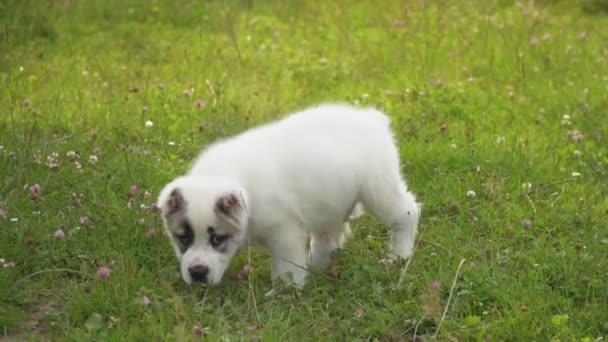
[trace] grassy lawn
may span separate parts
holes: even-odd
[[[112,0],[66,1],[2,0],[0,10],[0,340],[138,341],[143,340],[370,340],[591,341],[608,338],[608,5],[607,1],[349,1],[170,1]],[[408,185],[424,203],[416,253],[407,265],[387,262],[389,230],[370,214],[353,223],[354,235],[324,274],[314,274],[302,290],[283,288],[274,296],[264,296],[271,287],[269,257],[258,249],[237,256],[221,285],[210,288],[185,284],[158,214],[149,209],[164,184],[186,170],[201,148],[214,141],[316,103],[338,101],[378,107],[392,117]],[[250,260],[252,272],[241,272]]]

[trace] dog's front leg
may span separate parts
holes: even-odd
[[[269,244],[269,247],[272,260],[272,276],[273,282],[278,278],[291,275],[293,282],[300,287],[303,284],[308,273],[307,269],[308,251],[307,245],[308,241],[308,234],[302,231],[296,230],[285,230],[275,234]]]

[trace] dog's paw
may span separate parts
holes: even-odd
[[[413,253],[413,243],[411,242],[407,242],[405,243],[397,244],[393,244],[390,255],[392,259],[396,260],[400,259],[404,259],[405,260],[411,257]]]

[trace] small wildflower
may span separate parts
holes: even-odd
[[[566,115],[568,114],[562,116],[562,120],[561,121],[562,125],[566,125],[567,126],[571,125],[571,119],[570,115]]]
[[[379,262],[385,266],[390,266],[394,263],[394,259],[390,258],[381,258]]]
[[[566,48],[566,52],[571,52],[573,48],[572,45],[567,45]]]
[[[142,225],[146,224],[145,223],[145,219],[143,218],[141,218],[137,220],[137,224]]]
[[[41,195],[42,190],[40,185],[39,184],[35,184],[31,186],[30,186],[28,190],[29,195],[30,199],[35,200],[39,199]]]
[[[529,229],[531,227],[532,223],[530,219],[524,219],[521,223],[522,227],[525,229]]]
[[[501,145],[502,143],[503,145],[505,141],[505,137],[501,137],[503,136],[499,137],[496,140],[496,144]]]
[[[151,120],[147,120],[145,123],[145,127],[148,128],[150,128],[154,126],[154,124]]]
[[[175,146],[176,143],[174,141],[170,141],[169,140],[168,145],[173,146]]]
[[[148,111],[148,107],[146,106],[142,106],[142,107],[141,109],[143,114],[146,114]]]
[[[15,217],[13,218],[12,218],[9,220],[13,223],[15,223],[19,221],[19,219]]]
[[[158,207],[157,203],[152,203],[149,208],[150,212],[155,213],[159,211],[159,207]]]
[[[89,158],[89,163],[94,165],[95,164],[98,162],[98,157],[94,155],[90,155]]]
[[[581,32],[579,35],[579,39],[582,40],[586,40],[587,36],[587,32],[585,31]]]
[[[149,156],[153,153],[151,151],[146,149],[146,150],[143,151],[143,155],[145,156]]]
[[[100,147],[95,147],[92,152],[94,155],[98,155],[102,152],[101,151]]]
[[[203,329],[198,325],[194,325],[193,329],[192,331],[194,335],[202,335],[203,333]]]
[[[54,152],[47,156],[47,166],[52,169],[57,169],[60,163],[59,161],[59,157],[58,153]]]
[[[197,108],[202,108],[206,106],[206,102],[203,100],[200,99],[196,101],[195,104]]]
[[[66,153],[67,157],[72,161],[77,160],[79,158],[78,153],[72,150],[71,150]]]
[[[89,218],[86,216],[82,216],[84,217],[80,217],[79,220],[80,225],[87,225],[89,222]]]
[[[365,310],[362,308],[360,307],[356,309],[354,315],[359,318],[360,317],[361,317],[365,314]]]
[[[65,236],[65,234],[63,230],[61,229],[57,229],[59,230],[55,231],[54,236],[55,239],[60,240],[64,238]]]
[[[137,184],[136,186],[135,184],[130,187],[130,193],[135,196],[136,194],[137,196],[138,190]]]
[[[31,105],[31,100],[27,98],[26,98],[22,101],[22,105],[25,107],[27,107]]]
[[[578,158],[580,158],[582,154],[581,153],[579,150],[574,150],[572,153],[573,157]]]
[[[441,282],[438,280],[434,280],[431,285],[432,288],[436,290],[439,290],[441,287]]]
[[[581,175],[581,173],[577,172],[573,172],[571,173],[572,177],[580,177]]]
[[[475,197],[476,195],[475,191],[471,190],[469,190],[468,192],[467,190],[466,196],[469,197]]]
[[[137,202],[135,198],[130,198],[128,201],[127,206],[129,209],[133,208],[136,204]]]
[[[538,38],[534,37],[531,37],[530,41],[530,45],[534,46],[538,45]]]
[[[144,199],[146,199],[146,200],[151,198],[151,194],[150,192],[146,190],[143,195]]]
[[[87,77],[89,74],[87,70],[83,70],[82,72],[82,76]]]
[[[111,273],[111,269],[107,268],[109,267],[101,266],[97,271],[97,276],[103,279],[105,279],[109,277]]]
[[[528,193],[530,192],[532,188],[532,184],[530,182],[526,182],[522,184],[522,190],[525,192],[523,193]]]
[[[146,234],[148,238],[153,238],[157,236],[157,233],[156,229],[152,228],[148,230]]]
[[[584,140],[584,135],[578,131],[574,131],[574,132],[569,133],[570,139],[575,142],[579,142],[583,140]]]
[[[239,280],[239,281],[245,278],[248,274],[252,272],[253,268],[248,264],[246,264],[241,271],[238,272],[236,276],[237,280]]]
[[[551,38],[551,37],[550,33],[546,33],[544,34],[542,39],[546,41],[550,40]]]
[[[16,265],[16,263],[12,261],[6,261],[8,262],[4,262],[3,265],[4,268],[14,268]]]
[[[182,93],[184,96],[188,97],[192,95],[193,91],[191,90],[183,90]]]
[[[113,316],[110,316],[109,319],[108,328],[112,328],[117,324],[120,319]]]
[[[250,325],[252,326],[248,326],[247,329],[247,330],[251,331],[255,331],[259,329],[261,327],[258,325]]]
[[[144,306],[148,306],[150,304],[150,300],[145,294],[142,298],[141,303]]]
[[[6,218],[6,212],[2,209],[0,209],[0,219],[2,219]]]

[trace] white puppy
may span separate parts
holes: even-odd
[[[182,277],[187,282],[218,284],[236,251],[250,244],[259,244],[268,248],[272,259],[272,278],[291,273],[294,283],[303,284],[309,267],[320,268],[329,262],[331,253],[341,246],[350,229],[347,223],[352,213],[358,215],[360,203],[392,229],[392,255],[404,258],[411,257],[419,218],[419,205],[401,177],[398,152],[391,133],[389,118],[373,108],[359,109],[343,105],[323,105],[290,115],[279,121],[258,127],[226,140],[218,142],[206,148],[195,162],[189,173],[174,180],[162,190],[158,202],[162,210],[164,223],[180,260]]]

